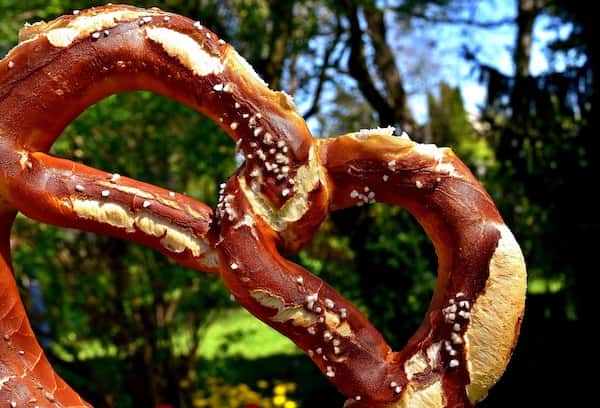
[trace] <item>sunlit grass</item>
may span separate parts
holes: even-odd
[[[219,317],[202,330],[202,338],[197,356],[207,360],[221,359],[234,356],[251,360],[276,355],[296,355],[301,354],[301,350],[291,341],[257,319],[244,309],[229,309],[217,312]],[[67,335],[59,342],[53,343],[52,347],[55,353],[66,361],[74,361],[75,357],[60,344],[64,342],[69,345],[71,350],[77,350],[77,360],[85,360],[93,358],[113,357],[119,354],[113,344],[104,344],[97,340],[78,340],[73,332],[72,336]],[[172,339],[175,355],[179,354],[189,339],[189,333],[181,332]]]
[[[528,281],[528,293],[533,295],[538,294],[544,294],[549,293],[553,294],[565,289],[565,276],[560,276],[558,277],[547,278],[541,277],[530,277]]]
[[[205,359],[218,359],[230,356],[236,356],[248,359],[255,359],[280,354],[292,355],[301,353],[300,349],[288,339],[263,323],[243,309],[234,309],[225,311],[202,332],[203,339],[200,344],[199,355]]]

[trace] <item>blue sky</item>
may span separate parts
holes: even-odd
[[[514,71],[512,55],[516,34],[516,27],[511,23],[491,29],[452,24],[434,24],[423,22],[417,24],[404,34],[417,45],[426,43],[432,39],[437,44],[430,50],[432,62],[439,66],[439,70],[430,81],[414,80],[427,85],[421,89],[417,88],[411,93],[410,106],[419,123],[425,122],[427,117],[426,92],[436,88],[434,84],[442,80],[460,88],[468,111],[477,114],[485,99],[486,90],[477,80],[477,74],[473,70],[473,66],[462,58],[460,51],[465,45],[470,49],[480,50],[476,53],[478,60],[495,67],[505,74],[511,75]],[[549,61],[545,52],[547,44],[558,37],[565,38],[572,28],[566,24],[555,28],[550,28],[552,21],[549,16],[541,16],[536,21],[534,28],[534,40],[532,48],[532,59],[530,68],[533,75],[552,69],[561,70],[566,66],[563,58]],[[470,18],[480,21],[495,21],[516,17],[516,0],[489,0],[478,2],[473,14],[459,16],[465,18]],[[399,52],[397,61],[402,70],[406,71],[402,64],[403,54]],[[410,73],[405,71],[406,81],[410,81]],[[390,42],[394,44],[394,38],[390,38]]]
[[[464,46],[473,51],[479,62],[492,66],[508,75],[512,75],[514,71],[512,54],[516,37],[516,26],[512,23],[489,28],[484,28],[468,25],[433,23],[415,18],[408,24],[404,19],[394,20],[395,13],[387,13],[388,41],[396,56],[396,62],[401,72],[409,99],[410,108],[417,121],[422,124],[427,121],[427,92],[437,93],[439,83],[443,81],[460,88],[468,112],[477,115],[485,100],[486,90],[478,80],[478,74],[472,62],[468,62],[462,57]],[[551,61],[547,56],[547,44],[559,38],[566,38],[573,27],[552,20],[549,16],[542,15],[536,20],[532,50],[531,73],[536,75],[549,70],[561,71],[567,66],[567,56],[554,54]],[[454,19],[472,20],[482,22],[491,22],[503,20],[514,21],[517,11],[517,0],[495,0],[465,1],[470,7],[461,7],[460,2],[451,2],[455,9],[444,8],[444,12],[449,11]],[[322,96],[321,109],[324,114],[335,109],[335,91],[330,83],[325,85]],[[294,96],[301,112],[305,112],[312,101],[312,86],[307,90],[299,90]],[[353,92],[358,93],[353,80],[347,76],[332,72],[336,82]],[[318,122],[314,117],[306,121],[314,134],[321,134]],[[322,38],[312,39],[312,46],[321,50],[327,45]],[[304,60],[299,64],[318,64],[322,63],[317,59]],[[365,123],[363,127],[370,127],[373,123]]]

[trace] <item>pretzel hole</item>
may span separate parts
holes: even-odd
[[[371,322],[378,328],[394,350],[400,350],[420,325],[430,303],[437,277],[437,260],[433,245],[421,227],[410,213],[402,208],[380,203],[367,206],[348,208],[332,212],[307,247],[301,251],[295,260],[330,284],[367,314]]]
[[[73,361],[111,358],[125,365],[123,358],[138,360],[151,348],[155,353],[172,346],[178,356],[192,349],[205,323],[216,318],[208,310],[231,307],[228,293],[220,281],[179,265],[154,251],[128,241],[36,222],[19,214],[14,225],[11,240],[16,276],[20,286],[26,289],[22,294],[33,326],[42,344],[60,358],[56,367],[59,371]],[[52,154],[183,193],[187,193],[211,204],[216,202],[218,186],[235,168],[234,147],[225,133],[209,119],[182,104],[156,94],[141,91],[113,95],[90,107],[68,126],[52,147]],[[177,315],[186,316],[191,338],[172,332]],[[143,334],[147,323],[136,319],[145,315],[156,327],[156,333]],[[115,323],[136,334],[130,337],[115,332]],[[49,317],[63,314],[68,310],[69,319],[53,319]],[[67,294],[59,300],[52,300],[53,293]],[[102,130],[95,130],[93,124],[104,123]],[[159,358],[157,370],[167,370],[166,366],[161,367]],[[140,343],[140,336],[150,338]],[[132,348],[133,339],[139,344]],[[93,390],[91,385],[81,389]]]
[[[98,168],[186,194],[205,202],[214,207],[218,194],[218,187],[237,167],[234,160],[234,146],[223,130],[207,117],[184,105],[168,98],[148,91],[137,91],[112,95],[87,109],[64,130],[51,149],[51,153]],[[103,123],[102,130],[92,128],[96,123]]]

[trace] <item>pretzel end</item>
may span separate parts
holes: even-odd
[[[524,259],[519,246],[510,230],[504,225],[498,227],[501,233],[501,237],[496,250],[490,261],[489,277],[484,290],[475,302],[471,312],[471,323],[465,334],[465,349],[467,357],[467,365],[471,382],[466,387],[466,392],[472,404],[485,398],[488,389],[496,383],[503,373],[509,361],[519,333],[521,320],[524,312],[526,288],[526,269]]]

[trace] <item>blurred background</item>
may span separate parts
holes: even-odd
[[[529,274],[527,309],[521,337],[508,371],[481,406],[563,406],[562,398],[570,394],[568,406],[578,406],[576,399],[585,377],[581,367],[591,366],[597,355],[590,333],[591,294],[598,263],[594,259],[600,231],[593,188],[597,183],[599,161],[592,156],[598,149],[600,58],[594,11],[578,0],[386,0],[207,0],[139,1],[131,4],[158,7],[197,19],[234,45],[272,87],[290,92],[315,135],[327,136],[384,124],[406,130],[414,140],[451,146],[487,187],[525,251]],[[37,334],[59,373],[97,407],[341,407],[343,400],[298,348],[235,305],[219,280],[184,268],[145,248],[110,238],[38,224],[19,216],[11,239],[17,280]],[[234,146],[217,126],[190,109],[150,93],[117,94],[90,108],[68,127],[53,149],[53,153],[187,194],[215,206],[218,185],[235,169]],[[331,214],[312,243],[293,259],[326,280],[359,306],[396,349],[400,348],[417,327],[426,310],[436,277],[436,259],[431,243],[408,213],[398,208],[376,205]],[[0,52],[2,56],[17,43],[17,32],[24,23],[51,18],[99,3],[82,1],[0,0]]]

